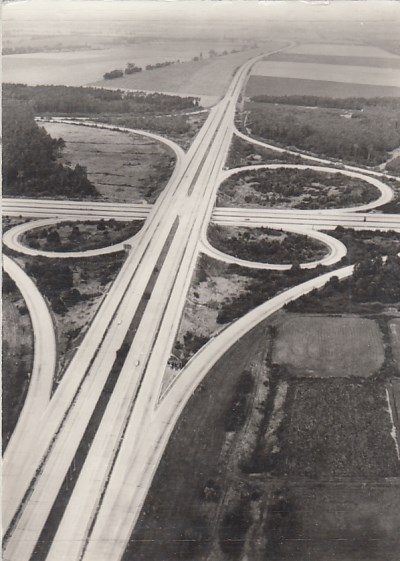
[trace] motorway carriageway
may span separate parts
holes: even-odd
[[[128,429],[145,432],[145,417],[153,414],[155,389],[160,385],[170,341],[165,345],[165,335],[171,334],[160,327],[167,320],[178,324],[191,274],[197,257],[197,247],[201,226],[211,213],[220,168],[229,146],[235,102],[229,94],[211,113],[178,172],[175,179],[156,204],[140,235],[135,254],[130,256],[105,302],[94,320],[101,324],[100,337],[91,329],[77,353],[44,414],[40,435],[27,456],[23,454],[24,463],[18,476],[5,467],[11,490],[6,496],[5,511],[8,530],[5,542],[5,559],[28,561],[31,555],[62,482],[69,467],[113,362],[113,349],[118,350],[134,313],[142,298],[147,281],[154,268],[172,225],[178,216],[180,222],[129,354],[106,411],[117,423],[111,431],[115,443],[100,462],[96,458],[95,465],[99,471],[115,462],[114,453],[122,425],[129,422]],[[88,529],[87,521],[100,514],[93,528],[93,535],[83,553],[85,559],[120,559],[131,529],[131,512],[120,507],[127,501],[127,489],[107,484],[117,469],[127,470],[126,462],[118,459],[134,449],[135,437],[123,439],[112,475],[105,473],[106,479],[96,479],[95,483],[100,485],[98,493],[90,497],[87,503],[78,500],[79,506],[71,518],[75,524],[78,518],[80,532]],[[70,540],[55,541],[53,545],[62,545],[66,560],[71,561],[76,558],[70,548],[83,543],[73,535]],[[230,89],[239,91],[248,66],[237,73]],[[110,425],[99,427],[98,436],[104,441],[104,431],[110,431]],[[104,539],[101,550],[96,538],[100,526]],[[110,540],[105,536],[114,531],[120,533],[118,538]],[[117,510],[109,507],[109,500],[121,503]],[[68,531],[69,525],[63,520],[59,530]],[[97,514],[98,503],[104,492],[104,500]],[[133,402],[136,415],[128,416]],[[128,391],[117,391],[128,382]],[[59,552],[53,556],[58,561],[62,559]],[[88,460],[95,458],[90,450]],[[136,404],[141,396],[142,407]],[[67,509],[73,504],[74,493]]]
[[[70,466],[111,368],[115,354],[125,337],[174,224],[178,224],[126,360],[49,553],[48,561],[118,561],[122,555],[150,484],[166,443],[164,436],[173,428],[176,403],[183,403],[188,396],[175,392],[175,402],[164,397],[163,415],[157,414],[164,370],[176,333],[197,257],[200,237],[210,218],[222,167],[231,139],[236,99],[251,65],[247,63],[236,74],[224,100],[214,108],[191,148],[152,210],[144,228],[139,234],[136,250],[128,259],[98,313],[51,402],[40,420],[41,430],[36,442],[21,442],[28,449],[21,452],[18,478],[5,461],[5,473],[12,489],[7,493],[5,514],[8,528],[4,559],[8,561],[29,561],[61,485]]]
[[[312,210],[216,207],[213,211],[211,220],[216,223],[230,222],[234,224],[249,220],[253,223],[262,223],[266,225],[269,221],[275,223],[308,225],[317,227],[343,225],[350,227],[357,223],[361,227],[376,226],[380,224],[388,228],[391,222],[396,228],[399,224],[399,216],[395,214],[385,214],[374,211],[370,212],[355,212],[351,207],[346,209]],[[153,206],[149,204],[139,204],[92,202],[83,201],[79,202],[50,200],[22,199],[3,198],[3,215],[8,216],[59,218],[60,222],[64,220],[97,220],[104,219],[127,220],[139,220],[147,218]]]

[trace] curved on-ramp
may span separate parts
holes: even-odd
[[[347,253],[347,248],[342,242],[327,234],[312,229],[308,227],[296,227],[289,225],[282,224],[280,225],[267,225],[268,228],[290,232],[310,237],[319,241],[329,248],[327,255],[321,259],[300,264],[301,269],[311,269],[320,265],[327,266],[335,264],[343,258]],[[290,264],[280,264],[257,262],[238,258],[217,249],[211,244],[203,232],[200,248],[202,252],[211,257],[225,262],[231,264],[236,264],[244,267],[268,270],[288,270],[293,266]]]
[[[184,151],[178,144],[171,140],[158,134],[138,129],[134,129],[126,127],[114,125],[108,125],[104,123],[98,123],[94,121],[84,120],[86,121],[72,119],[54,118],[44,119],[46,118],[38,118],[37,122],[43,122],[56,123],[77,126],[83,126],[91,128],[104,129],[112,131],[134,134],[148,137],[161,143],[169,147],[175,154],[177,158],[177,165],[184,155]]]
[[[298,151],[279,147],[257,139],[247,134],[245,134],[235,127],[234,134],[245,141],[279,153],[286,154],[293,156],[319,164],[322,164],[330,166],[335,163],[341,166],[341,169],[363,173],[367,173],[370,175],[378,177],[384,177],[400,181],[400,177],[395,176],[368,168],[364,168],[348,164],[344,164],[340,161],[335,162],[332,160],[322,158]]]
[[[283,163],[279,164],[262,164],[246,166],[225,170],[221,175],[221,183],[233,175],[248,171],[254,171],[262,169],[268,169],[275,170],[280,168],[304,170],[308,169],[324,173],[337,173],[364,181],[375,187],[380,193],[380,197],[370,203],[362,205],[350,207],[339,207],[327,209],[316,209],[309,210],[306,212],[320,212],[322,210],[326,213],[341,211],[344,212],[354,212],[371,210],[390,202],[393,198],[394,194],[391,188],[382,181],[374,177],[367,176],[360,171],[352,171],[348,169],[341,169],[325,166],[318,166],[302,164],[288,164]],[[331,166],[332,162],[326,162]]]
[[[6,273],[14,280],[26,303],[31,319],[34,338],[34,351],[33,366],[28,391],[20,417],[5,452],[5,456],[10,463],[17,449],[26,438],[34,437],[35,433],[36,422],[40,417],[50,398],[56,364],[56,339],[52,319],[46,303],[36,286],[19,265],[6,255],[3,255],[3,266]]]
[[[48,251],[30,248],[23,244],[20,239],[22,235],[28,231],[38,228],[55,225],[59,223],[72,221],[70,218],[49,218],[51,219],[36,220],[13,227],[4,234],[3,239],[6,246],[14,251],[32,256],[40,256],[50,258],[85,258],[109,254],[124,250],[125,243],[132,245],[135,241],[137,234],[117,244],[106,246],[100,248],[81,251]],[[83,219],[78,217],[77,220]]]

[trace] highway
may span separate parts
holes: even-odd
[[[345,176],[358,179],[370,184],[380,192],[379,198],[367,204],[351,207],[352,212],[364,212],[385,204],[391,201],[393,197],[393,191],[389,186],[379,179],[365,174],[364,171],[358,168],[346,169],[340,169],[329,166],[330,165],[321,166],[302,164],[261,164],[226,170],[222,175],[222,182],[231,176],[241,172],[252,171],[262,169],[268,169],[272,170],[285,168],[286,169],[303,170],[312,169],[318,172],[325,173],[339,173]],[[326,209],[324,212],[329,214],[337,211],[339,209]]]
[[[163,260],[159,275],[118,382],[122,385],[125,371],[129,373],[129,393],[122,396],[122,401],[135,404],[133,416],[130,406],[125,411],[115,388],[108,407],[124,425],[137,427],[137,415],[142,419],[141,426],[145,426],[144,414],[152,414],[150,395],[154,396],[154,377],[159,378],[165,366],[165,331],[161,328],[164,321],[172,315],[174,323],[179,320],[181,310],[176,308],[173,296],[177,293],[182,309],[185,297],[184,284],[187,288],[197,257],[197,246],[203,222],[210,217],[218,183],[217,178],[229,145],[236,99],[250,65],[246,64],[236,75],[225,99],[214,108],[185,158],[175,177],[154,206],[139,236],[135,251],[129,257],[89,330],[83,344],[78,350],[43,416],[42,429],[26,463],[18,474],[12,473],[6,461],[4,471],[8,481],[4,512],[5,540],[5,559],[29,559],[91,415],[111,367],[115,353],[120,347],[127,329],[140,303],[149,279],[162,255]],[[124,447],[132,448],[134,441],[124,437],[121,448],[117,447],[118,437],[114,436],[113,452],[119,450],[117,458],[104,457],[104,465],[112,464],[115,470],[119,465]],[[93,517],[92,504],[81,504],[78,513],[84,529],[89,527],[83,520],[91,521]],[[118,427],[104,427],[102,422],[97,434],[105,438],[104,431],[119,435]],[[111,515],[106,508],[112,487],[107,487],[100,514]],[[117,560],[121,554],[121,541],[117,540],[112,547],[111,556]],[[108,559],[111,553],[104,550],[95,559]],[[123,535],[127,538],[125,520],[121,513]],[[90,552],[94,540],[89,540],[86,557]],[[137,404],[144,400],[145,410]],[[60,531],[68,527],[62,521]],[[66,552],[67,558],[72,561],[72,554]],[[68,543],[72,548],[75,536]],[[136,395],[135,386],[141,391]]]
[[[177,166],[166,188],[152,207],[126,209],[128,213],[147,212],[147,218],[122,269],[97,313],[55,393],[37,420],[35,440],[20,436],[11,453],[6,449],[3,472],[4,482],[4,561],[29,561],[90,420],[112,367],[117,351],[121,348],[131,324],[137,325],[129,351],[46,559],[50,561],[118,561],[122,556],[170,434],[190,394],[215,362],[238,338],[259,321],[292,299],[326,283],[333,274],[343,278],[353,272],[351,267],[328,273],[283,293],[231,325],[199,352],[170,387],[162,393],[164,372],[179,325],[189,285],[212,213],[218,187],[227,174],[222,170],[234,130],[234,118],[237,99],[257,57],[240,68],[235,75],[225,97],[213,108],[187,154],[177,156]],[[36,204],[36,212],[51,212],[53,217],[81,216],[83,203],[44,202]],[[253,214],[257,209],[241,209],[238,215],[231,209],[215,209],[214,221],[229,219],[253,225],[263,218]],[[8,202],[8,212],[15,212],[14,216],[32,216],[29,199]],[[95,210],[93,216],[105,217],[103,212],[126,212],[124,207],[102,208],[103,203],[89,203]],[[377,203],[358,208],[365,210],[390,199],[393,192],[377,179],[383,186]],[[329,259],[336,259],[346,249],[337,244],[330,250]],[[336,215],[339,224],[340,216],[348,211],[324,211],[325,218]],[[307,235],[324,236],[310,228],[310,219],[306,217]],[[300,211],[284,211],[289,224]],[[65,208],[66,214],[60,215],[56,208]],[[18,244],[18,234],[8,237]],[[266,217],[265,225],[269,225],[271,218]]]
[[[35,228],[42,228],[55,225],[60,222],[60,218],[52,218],[48,219],[38,220],[34,222],[30,221],[26,223],[18,225],[8,230],[3,236],[3,243],[10,249],[26,255],[47,257],[48,258],[85,258],[114,253],[118,251],[123,251],[126,244],[133,248],[137,238],[137,234],[119,243],[102,247],[97,249],[91,249],[80,251],[48,251],[31,248],[23,244],[20,239],[23,234]]]
[[[15,217],[28,218],[59,218],[65,220],[98,220],[102,219],[107,220],[112,218],[118,220],[139,220],[147,218],[153,205],[145,203],[114,203],[86,201],[72,201],[18,198],[2,198],[2,209],[3,215]]]
[[[395,214],[371,213],[356,213],[351,210],[335,211],[315,210],[300,210],[240,208],[217,207],[213,212],[212,219],[213,223],[225,226],[262,227],[278,227],[288,225],[327,230],[341,226],[354,229],[379,230],[390,230],[399,231],[400,225],[399,216]]]

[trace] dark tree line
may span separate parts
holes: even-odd
[[[400,125],[398,105],[381,100],[380,104],[363,106],[363,110],[344,117],[339,109],[320,107],[316,110],[305,107],[284,104],[268,103],[249,103],[250,113],[247,124],[253,134],[269,141],[288,147],[293,147],[320,155],[351,162],[355,162],[370,166],[374,166],[383,162],[388,158],[388,153],[398,147],[400,143]]]
[[[28,86],[21,84],[3,84],[3,99],[24,101],[28,103],[35,115],[44,113],[72,115],[95,115],[103,113],[113,113],[129,114],[140,117],[144,114],[160,114],[193,109],[199,107],[198,98],[192,97],[183,97],[158,93],[126,92],[119,90],[110,90],[99,88],[92,88],[61,86]]]
[[[400,99],[390,97],[384,98],[380,97],[364,98],[355,97],[339,98],[324,97],[308,95],[290,95],[280,96],[258,95],[251,98],[252,101],[260,103],[275,103],[285,105],[291,105],[309,107],[334,108],[352,110],[361,110],[365,107],[387,107],[395,110],[400,111]]]
[[[286,308],[292,312],[334,311],[344,307],[351,310],[353,305],[377,303],[387,305],[400,303],[400,258],[396,255],[389,255],[385,262],[380,255],[372,258],[365,258],[356,264],[352,277],[340,281],[335,275],[321,290],[315,290],[297,300],[287,304]]]
[[[86,170],[82,166],[76,165],[74,169],[61,165],[57,160],[65,144],[62,139],[54,139],[41,127],[35,122],[32,110],[28,104],[22,101],[10,100],[6,99],[3,104],[3,133],[4,137],[3,152],[3,167],[2,174],[4,194],[14,196],[22,195],[27,196],[55,196],[60,195],[74,197],[88,197],[98,195],[96,190],[87,177]]]

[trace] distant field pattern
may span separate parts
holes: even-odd
[[[309,95],[338,98],[355,97],[371,98],[372,97],[400,97],[400,87],[396,87],[327,81],[314,79],[306,79],[258,76],[252,75],[249,80],[246,90],[246,96],[249,97],[260,95],[283,96],[288,95]]]
[[[128,61],[141,66],[160,62],[176,60],[186,61],[211,48],[218,49],[232,48],[232,42],[211,42],[208,46],[202,41],[193,39],[192,41],[152,41],[124,46],[119,46],[90,50],[83,50],[64,52],[48,52],[21,54],[3,56],[3,82],[24,83],[29,85],[48,84],[57,84],[73,86],[84,85],[101,79],[105,72],[118,68],[124,69]]]
[[[325,55],[330,56],[330,55],[348,57],[346,56],[361,57],[392,58],[400,58],[396,55],[377,47],[361,45],[351,45],[320,43],[311,43],[309,44],[303,44],[292,47],[286,51],[290,53],[309,54]]]
[[[260,61],[253,67],[253,75],[277,77],[316,80],[381,86],[396,87],[400,87],[400,72],[395,72],[391,69],[362,66],[354,66],[334,64],[301,63],[286,61]]]

